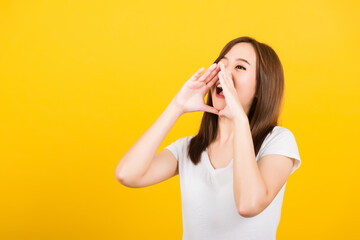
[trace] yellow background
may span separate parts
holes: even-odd
[[[1,1],[0,6],[0,133],[1,137],[0,152],[1,161],[0,174],[0,229],[1,239],[182,239],[181,197],[178,176],[147,188],[131,189],[123,186],[115,179],[114,172],[121,157],[156,120],[187,79],[202,66],[206,68],[214,61],[226,43],[239,36],[250,36],[273,47],[283,64],[285,75],[285,103],[279,124],[294,132],[303,164],[288,180],[277,239],[359,239],[358,218],[360,212],[359,169],[360,165],[359,142],[360,91],[359,64],[360,49],[359,16],[360,5],[358,1],[324,1],[316,0],[294,1],[127,1],[50,1]],[[160,147],[158,152],[176,139],[197,133],[203,112],[182,115]]]

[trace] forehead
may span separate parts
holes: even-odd
[[[234,45],[225,55],[225,56],[231,60],[234,59],[239,58],[243,58],[247,60],[252,66],[254,66],[256,62],[256,54],[254,49],[251,43],[242,42]]]

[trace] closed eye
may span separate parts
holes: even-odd
[[[246,68],[240,65],[235,66],[237,67],[239,66],[242,67],[245,71],[246,69]]]

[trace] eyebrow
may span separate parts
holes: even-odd
[[[249,65],[251,64],[246,60],[242,58],[238,58],[234,60],[240,60],[245,62]],[[228,58],[224,56],[223,58],[228,59]]]

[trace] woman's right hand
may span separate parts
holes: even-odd
[[[211,87],[216,83],[219,78],[218,73],[220,70],[220,66],[218,64],[214,63],[200,76],[203,70],[203,67],[200,69],[188,80],[185,83],[174,98],[173,100],[175,105],[181,109],[183,113],[189,112],[202,111],[218,114],[219,111],[213,107],[209,106],[210,105],[205,104],[204,99],[205,96]]]

